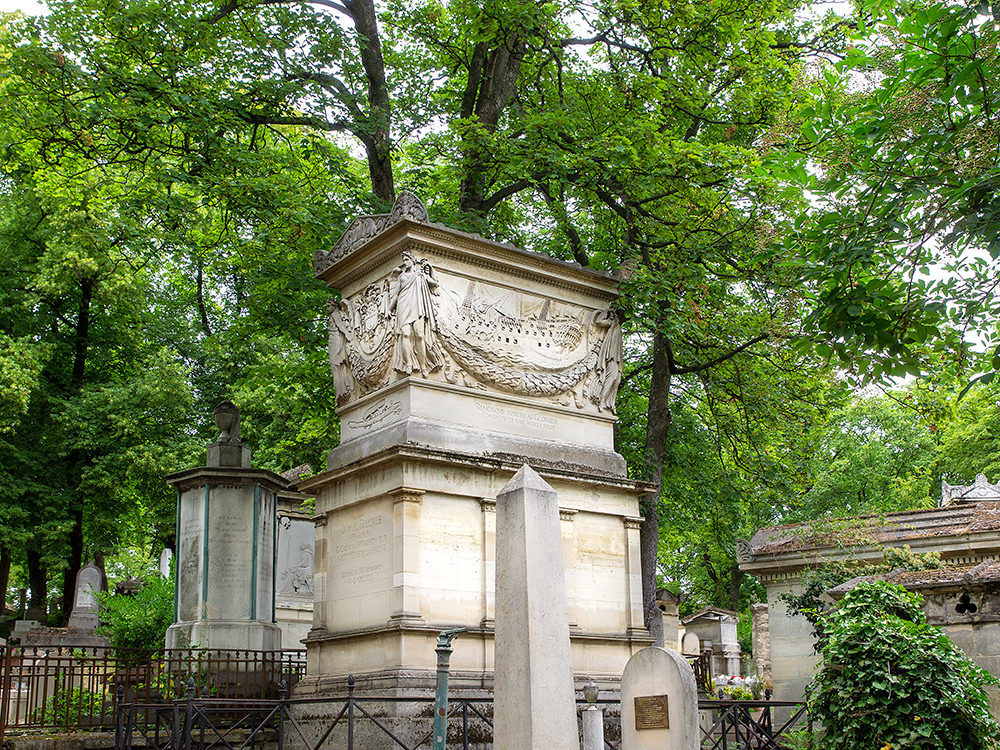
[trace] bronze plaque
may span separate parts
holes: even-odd
[[[656,696],[638,696],[634,698],[635,718],[635,726],[636,730],[669,728],[668,705],[666,694]]]

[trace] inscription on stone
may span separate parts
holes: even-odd
[[[365,410],[361,420],[352,420],[347,423],[351,429],[369,429],[377,425],[386,419],[391,416],[398,416],[402,411],[402,403],[397,400],[387,401],[383,400]]]
[[[512,408],[506,408],[476,401],[476,407],[480,414],[490,419],[512,425],[532,427],[548,431],[555,431],[556,425],[556,419],[535,412]]]
[[[352,585],[368,584],[374,582],[385,568],[392,551],[392,525],[385,516],[371,516],[345,524],[338,535],[339,542],[334,546],[333,556],[339,571],[338,577],[345,583]]]
[[[245,555],[239,553],[246,544],[248,535],[243,517],[221,517],[213,524],[215,533],[213,552],[215,553],[210,560],[213,576],[218,583],[227,588],[241,585],[247,578]]]
[[[635,717],[635,730],[660,729],[669,729],[668,704],[668,695],[658,695],[656,696],[638,696],[634,697]]]
[[[201,581],[200,566],[202,550],[201,538],[203,522],[201,508],[197,501],[188,499],[182,512],[179,533],[179,568],[177,574],[181,583],[179,588],[180,604],[180,619],[197,619],[201,594]]]

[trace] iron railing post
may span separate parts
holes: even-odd
[[[185,707],[183,739],[185,750],[191,750],[191,746],[193,725],[193,701],[196,695],[196,684],[195,679],[192,675],[187,683]]]
[[[465,631],[465,627],[443,631],[438,635],[435,651],[437,655],[437,678],[435,702],[432,750],[445,750],[447,731],[449,664],[452,651],[451,643],[458,634]]]
[[[347,750],[354,750],[354,696],[355,678],[352,673],[348,678],[348,718],[347,731],[348,737]]]
[[[2,648],[3,653],[2,668],[2,673],[0,673],[0,747],[3,746],[4,737],[8,715],[8,708],[11,697],[12,659],[13,647],[8,645]]]

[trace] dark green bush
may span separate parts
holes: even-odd
[[[174,611],[174,577],[166,578],[156,576],[132,596],[99,593],[102,625],[97,629],[98,634],[108,637],[113,647],[140,649],[160,649],[164,648],[166,630],[173,623]]]
[[[973,664],[941,630],[927,624],[920,607],[921,597],[885,581],[863,582],[842,598],[839,607],[825,617],[826,642],[818,675],[809,689],[809,713],[824,726],[823,750],[902,750],[912,748],[939,748],[943,750],[981,750],[997,747],[1000,728],[990,715],[983,685],[998,683],[996,679]]]

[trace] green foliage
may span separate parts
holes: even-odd
[[[828,590],[855,578],[899,570],[914,571],[940,569],[943,565],[937,552],[921,554],[912,552],[909,546],[898,547],[879,547],[883,561],[875,563],[863,563],[853,560],[830,560],[815,568],[805,571],[801,577],[802,593],[798,595],[782,594],[779,598],[786,603],[790,615],[803,615],[813,626],[815,639],[814,650],[819,653],[827,640],[827,615],[830,610],[829,600],[823,598]]]
[[[837,609],[827,616],[828,639],[822,651],[822,663],[809,691],[809,713],[826,727],[822,745],[830,750],[856,750],[860,748],[947,748],[951,750],[979,750],[993,747],[1000,738],[1000,728],[989,713],[989,703],[982,686],[997,683],[996,679],[974,665],[940,629],[928,625],[920,607],[921,598],[896,586],[879,581],[861,583],[845,596]]]
[[[907,405],[908,394],[889,394],[876,397],[855,398],[842,408],[834,411],[824,425],[809,466],[812,484],[800,499],[802,516],[809,519],[902,510],[931,506],[932,480],[936,446],[933,434],[917,409]],[[794,514],[787,520],[797,520]]]
[[[861,375],[878,378],[911,374],[928,365],[928,354],[940,355],[937,362],[962,373],[1000,369],[995,323],[1000,298],[994,293],[1000,252],[999,114],[998,8],[975,0],[863,0],[856,4],[856,25],[847,54],[821,71],[812,88],[812,100],[804,112],[804,153],[813,167],[804,182],[814,190],[822,209],[802,216],[803,268],[817,301],[806,323],[823,341],[821,352]],[[983,350],[970,331],[994,341]]]
[[[84,722],[89,716],[100,717],[104,710],[110,711],[111,707],[109,696],[82,688],[72,688],[58,692],[46,700],[44,705],[33,715],[33,720],[50,726],[79,727],[82,718]]]
[[[98,593],[101,606],[102,625],[97,630],[98,634],[108,637],[113,647],[146,650],[162,649],[165,644],[166,629],[174,622],[174,576],[167,578],[156,575],[133,596],[115,595],[109,592]]]

